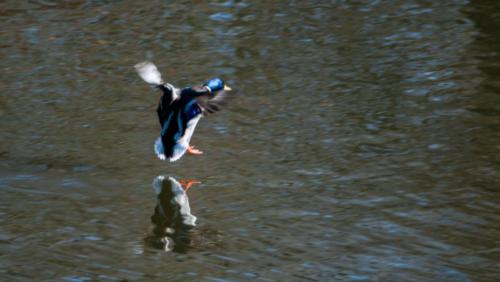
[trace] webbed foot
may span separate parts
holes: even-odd
[[[201,150],[197,149],[193,146],[189,145],[188,149],[187,150],[188,153],[192,155],[200,155],[204,153]]]
[[[201,182],[197,180],[192,179],[186,180],[181,179],[179,182],[186,193],[194,184],[200,184]]]

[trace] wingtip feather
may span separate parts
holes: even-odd
[[[134,66],[139,76],[145,81],[150,84],[156,85],[160,85],[164,84],[161,74],[153,63],[149,61],[145,61],[134,65]]]

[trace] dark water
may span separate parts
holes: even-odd
[[[138,1],[3,1],[0,5],[0,229],[0,280],[131,281],[141,280],[180,281],[498,281],[500,274],[500,6],[496,1],[280,1],[238,2]],[[133,65],[145,59],[154,60],[167,80],[182,87],[220,74],[241,96],[225,111],[202,120],[192,142],[206,153],[200,157],[187,156],[172,165],[155,159],[152,143],[160,131],[154,110],[160,94],[150,89],[134,72]],[[156,235],[154,219],[160,201],[151,184],[158,175],[201,180],[188,191],[191,213],[197,218],[195,227],[183,231],[177,248],[167,252],[160,243],[165,234]]]

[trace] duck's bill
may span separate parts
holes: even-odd
[[[225,85],[223,90],[226,91],[231,91],[232,89],[232,88],[226,85]]]

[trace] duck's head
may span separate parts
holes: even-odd
[[[204,86],[207,86],[211,91],[212,92],[216,92],[224,90],[225,91],[231,91],[232,89],[228,86],[226,85],[222,79],[218,78],[212,78],[205,83]]]

